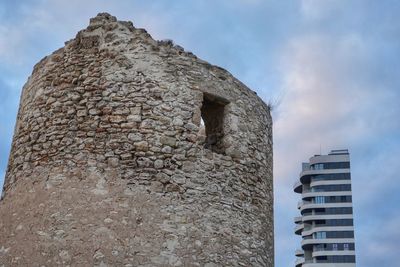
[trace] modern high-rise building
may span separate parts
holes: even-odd
[[[348,150],[333,150],[327,155],[316,155],[310,158],[309,163],[303,163],[299,179],[294,186],[294,192],[301,194],[301,200],[297,206],[301,214],[301,216],[295,218],[295,234],[301,235],[302,239],[301,244],[301,248],[296,250],[296,267],[355,267],[355,248],[351,186],[350,161]]]

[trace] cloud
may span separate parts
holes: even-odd
[[[0,36],[7,36],[7,38],[1,38],[0,41],[0,60],[4,62],[9,63],[19,58],[16,52],[17,51],[21,49],[21,45],[23,40],[22,32],[16,31],[12,28],[7,26],[1,25],[0,28]]]
[[[356,260],[360,266],[397,266],[397,261],[399,249],[400,231],[400,217],[398,214],[393,217],[389,217],[376,223],[366,223],[367,227],[360,226],[355,237],[357,242],[356,247]]]
[[[295,254],[295,249],[300,248],[300,244],[301,240],[300,237],[294,234],[294,229],[295,225],[292,219],[296,216],[300,216],[294,210],[292,205],[284,206],[280,203],[275,208],[275,217],[281,218],[285,218],[285,220],[280,220],[275,222],[275,266],[293,266],[295,259],[294,252]],[[286,202],[287,198],[285,197],[280,202]],[[286,191],[286,196],[288,195]]]
[[[261,4],[262,2],[262,0],[236,0],[239,4],[247,6],[248,5],[252,6]],[[229,2],[231,2],[230,0]]]
[[[346,95],[348,91],[340,82],[341,68],[338,64],[343,54],[333,55],[335,45],[331,44],[329,36],[312,35],[293,39],[287,46],[282,57],[282,73],[284,80],[282,87],[284,97],[275,114],[275,124],[274,131],[276,146],[278,150],[277,155],[276,173],[283,179],[294,179],[290,175],[294,169],[299,170],[301,160],[306,160],[308,156],[319,153],[320,144],[326,148],[339,141],[345,143],[344,138],[340,134],[344,119],[354,106],[348,104]],[[346,44],[337,44],[343,46]]]
[[[324,34],[312,34],[294,38],[287,46],[282,57],[282,73],[284,80],[282,87],[284,97],[275,114],[275,133],[278,150],[284,149],[278,154],[296,158],[298,163],[298,157],[318,153],[320,144],[325,150],[336,147],[347,147],[351,144],[359,144],[391,130],[395,127],[399,128],[396,118],[400,113],[395,97],[399,97],[400,93],[396,92],[377,81],[365,78],[372,70],[367,66],[372,62],[368,62],[368,47],[364,45],[364,41],[361,36],[354,35],[332,36]],[[287,159],[279,158],[277,169],[286,169]],[[370,112],[378,107],[387,107],[376,112]],[[282,177],[288,177],[285,171]],[[289,142],[289,146],[284,145]]]
[[[302,14],[306,19],[315,20],[321,19],[332,16],[343,7],[344,3],[344,1],[340,0],[301,0],[301,4],[300,9]],[[348,5],[348,3],[345,4]]]
[[[400,202],[400,195],[397,194],[400,189],[400,178],[398,174],[399,169],[398,164],[400,161],[400,140],[390,141],[390,146],[384,149],[374,148],[364,151],[355,156],[357,158],[363,157],[365,161],[364,164],[360,164],[353,166],[353,176],[358,178],[353,183],[353,188],[355,201],[357,201],[362,213],[361,216],[368,218],[370,214],[367,212],[371,206],[381,207],[373,213],[378,216],[373,219],[381,219],[387,211],[393,208],[391,205],[387,205],[386,203]],[[362,155],[363,152],[369,154]]]
[[[12,132],[14,128],[16,113],[18,107],[18,103],[19,91],[13,90],[9,82],[3,81],[0,76],[0,188],[2,188],[3,179],[5,174],[5,169],[7,164],[8,158],[11,142],[12,136]]]

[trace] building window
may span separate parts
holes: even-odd
[[[343,191],[351,191],[351,185],[349,184],[340,184],[336,185],[323,185],[313,186],[312,188],[312,192],[326,192]]]
[[[311,177],[311,181],[331,180],[350,180],[351,178],[351,177],[350,173],[337,173],[333,174],[321,174],[314,176]]]
[[[324,165],[321,163],[319,164],[315,164],[311,165],[311,170],[320,170],[324,169]]]
[[[224,153],[224,147],[222,141],[224,134],[224,129],[223,125],[225,112],[225,107],[228,103],[227,101],[221,98],[208,94],[204,93],[203,97],[203,101],[201,109],[201,116],[204,123],[205,129],[206,138],[204,147],[218,153]]]
[[[314,253],[316,251],[322,251],[326,250],[326,244],[317,244],[319,245],[314,245],[313,249]]]
[[[329,162],[325,163],[319,163],[311,165],[310,168],[311,170],[315,170],[332,169],[345,169],[350,168],[350,162]]]
[[[348,243],[344,243],[343,246],[343,250],[349,250],[349,244]]]
[[[315,199],[315,203],[321,204],[319,203],[325,203],[325,197],[321,196],[316,196]]]
[[[352,231],[328,231],[326,237],[329,238],[353,238],[354,236],[354,232]]]
[[[314,238],[317,239],[326,239],[326,232],[318,232],[314,233]]]
[[[338,244],[334,243],[332,245],[332,250],[337,251],[338,249]]]

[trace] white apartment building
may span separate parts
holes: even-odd
[[[300,212],[300,216],[295,217],[295,234],[302,236],[301,247],[295,251],[297,258],[295,267],[355,267],[355,249],[351,185],[350,160],[348,150],[333,150],[327,155],[316,155],[310,158],[309,163],[303,163],[299,179],[294,186],[294,192],[301,194],[301,199],[297,207]]]

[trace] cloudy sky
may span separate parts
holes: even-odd
[[[358,267],[396,267],[400,247],[400,15],[400,1],[396,0],[205,0],[161,0],[145,1],[123,0],[116,1],[100,0],[0,0],[0,184],[3,182],[21,89],[36,62],[53,51],[63,46],[64,42],[74,37],[77,31],[87,26],[89,19],[99,12],[109,12],[121,20],[131,20],[136,27],[146,28],[155,39],[171,39],[203,59],[225,68],[255,91],[267,102],[274,104],[274,170],[276,267],[294,266],[294,249],[300,246],[300,239],[293,234],[293,217],[297,215],[296,204],[300,197],[291,191],[301,167],[301,162],[318,153],[327,153],[331,149],[349,148],[351,155],[356,244]]]

